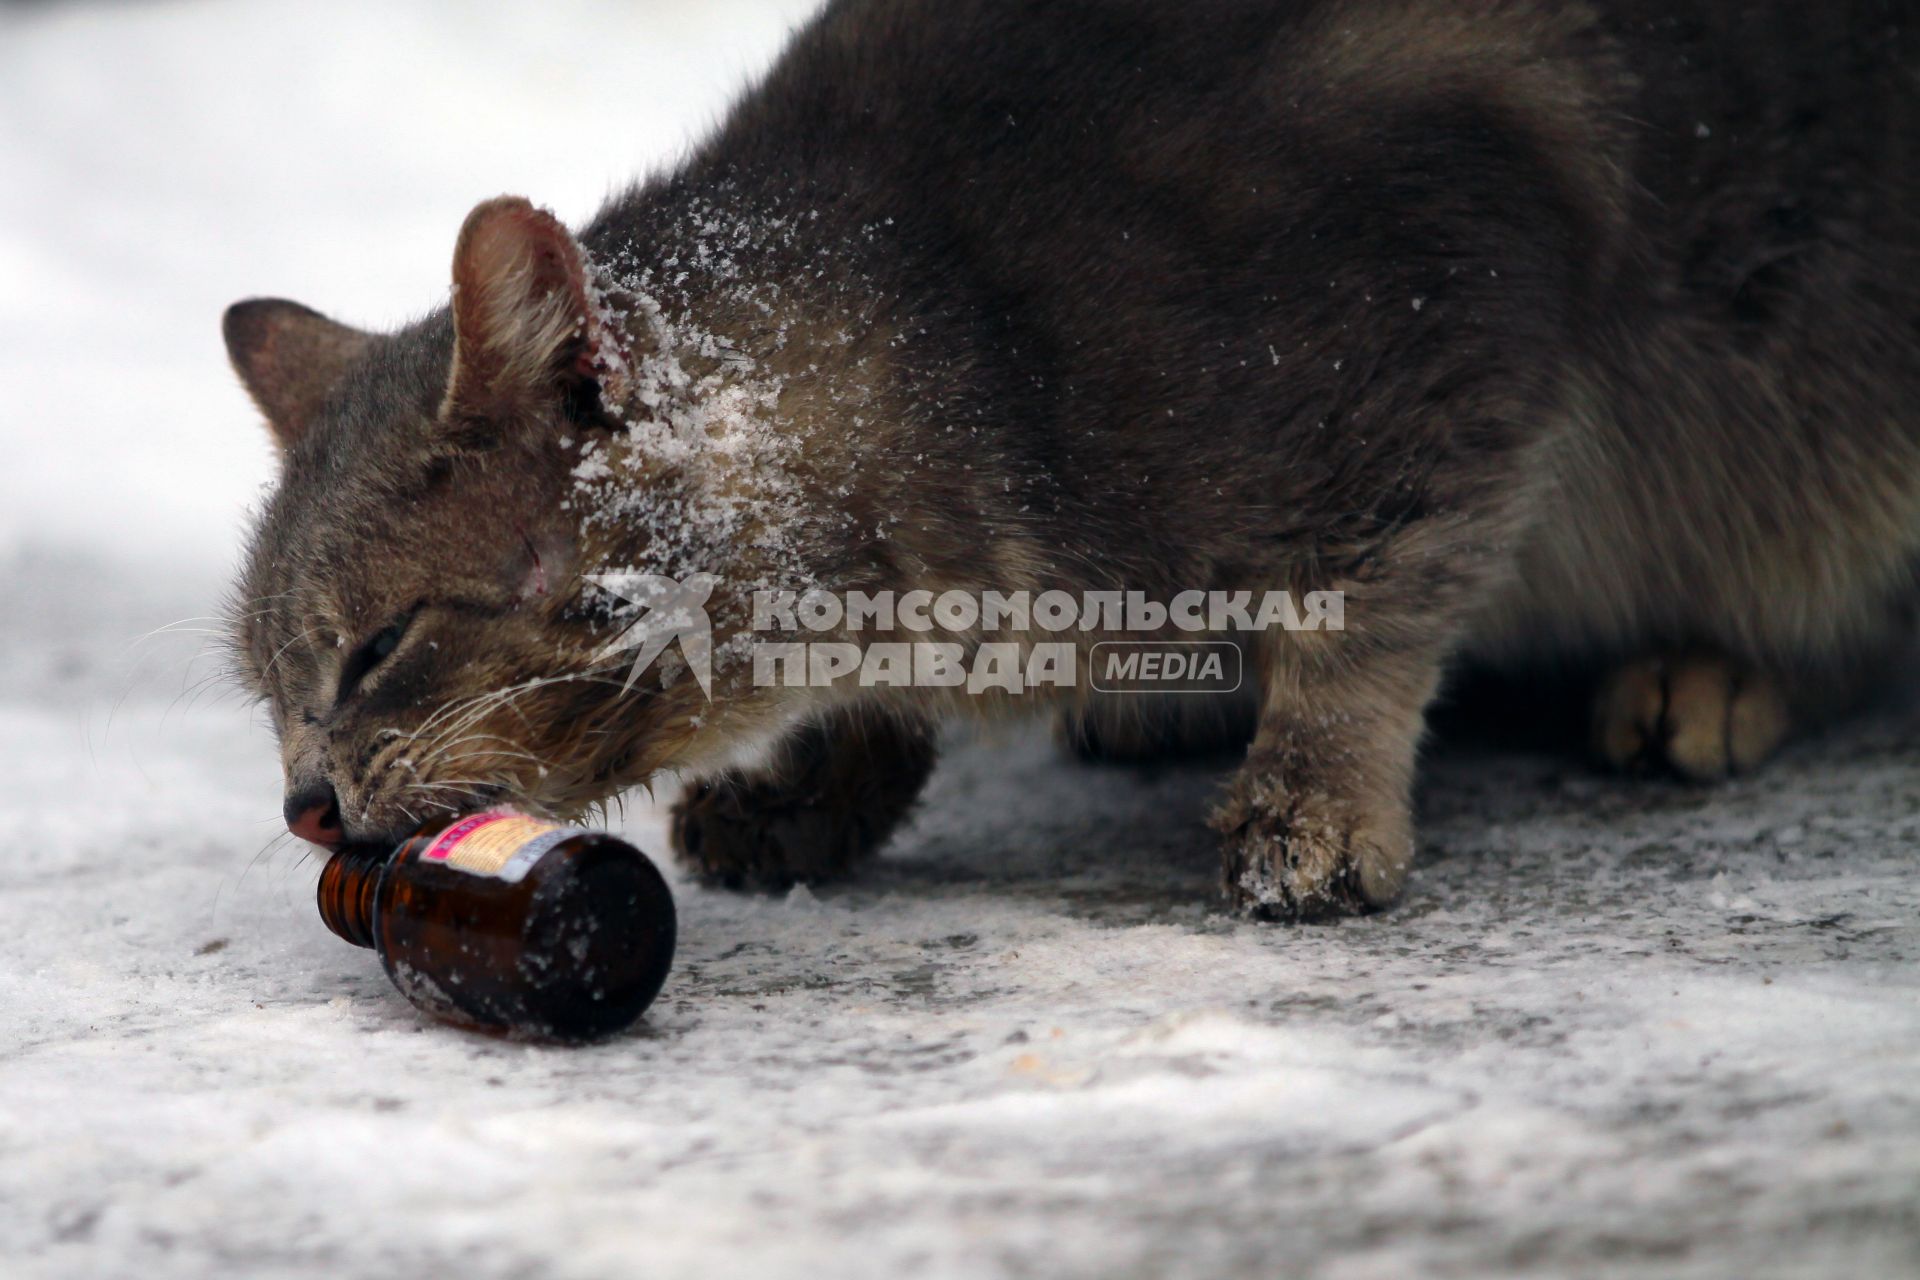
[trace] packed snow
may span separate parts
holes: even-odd
[[[1422,854],[1404,904],[1380,916],[1325,927],[1262,927],[1219,912],[1213,842],[1197,821],[1219,768],[1104,769],[1063,760],[1037,731],[955,741],[920,814],[866,878],[764,898],[703,891],[674,874],[682,947],[666,991],[636,1033],[588,1050],[520,1045],[429,1025],[313,912],[314,860],[277,835],[280,775],[264,721],[221,686],[211,620],[247,506],[271,472],[264,436],[223,364],[216,317],[237,296],[285,292],[362,324],[399,323],[442,296],[454,230],[473,202],[517,190],[581,221],[609,187],[666,159],[704,126],[806,5],[714,0],[503,7],[177,3],[134,6],[0,8],[0,421],[12,465],[0,473],[0,814],[10,835],[0,886],[0,1270],[10,1276],[910,1276],[1907,1275],[1920,1273],[1920,878],[1919,700],[1909,688],[1753,777],[1713,790],[1599,777],[1577,760],[1462,745],[1438,747],[1424,790]],[[660,815],[639,796],[622,829],[665,861]]]

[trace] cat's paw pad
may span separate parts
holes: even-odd
[[[1385,905],[1397,894],[1412,860],[1411,819],[1402,806],[1367,807],[1325,796],[1294,794],[1274,778],[1239,779],[1213,816],[1213,826],[1224,836],[1222,887],[1230,903],[1242,912],[1265,920],[1304,920],[1356,914]]]
[[[1650,658],[1621,667],[1601,685],[1594,704],[1593,741],[1596,754],[1608,765],[1629,772],[1671,771],[1694,781],[1716,780],[1757,766],[1777,749],[1790,728],[1790,714],[1779,684],[1769,675],[1743,668],[1718,655],[1693,655],[1676,658]]]

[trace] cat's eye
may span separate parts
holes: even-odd
[[[341,670],[336,697],[336,705],[350,697],[367,675],[389,657],[398,646],[412,620],[412,612],[379,631],[358,647],[349,655]]]

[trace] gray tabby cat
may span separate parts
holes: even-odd
[[[457,237],[451,305],[394,334],[361,333],[283,300],[238,303],[224,323],[233,363],[274,430],[283,461],[233,607],[238,660],[279,730],[292,829],[315,841],[391,837],[434,815],[499,802],[565,815],[673,770],[693,779],[675,814],[679,854],[715,882],[769,886],[838,872],[885,841],[929,773],[940,719],[1053,706],[1073,743],[1111,757],[1251,740],[1215,811],[1229,898],[1269,917],[1364,910],[1396,896],[1415,848],[1408,798],[1428,705],[1450,668],[1590,682],[1593,741],[1605,761],[1708,779],[1758,764],[1791,732],[1851,702],[1908,631],[1920,534],[1920,10],[1904,0],[1818,6],[1709,0],[833,0],[684,164],[612,201],[578,236],[522,199],[481,204]],[[1254,704],[1054,691],[970,698],[949,689],[767,686],[741,657],[757,586],[837,591],[1344,591],[1345,630],[1240,633]],[[586,574],[712,575],[713,699],[671,661],[632,682],[606,649],[624,619]],[[972,627],[913,639],[1021,642]]]

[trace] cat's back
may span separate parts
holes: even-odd
[[[1064,349],[1127,353],[1127,358],[1065,370],[1120,415],[1131,386],[1111,368],[1205,365],[1204,351],[1264,326],[1287,281],[1351,275],[1334,244],[1365,256],[1380,247],[1364,236],[1301,237],[1298,229],[1373,226],[1381,197],[1428,190],[1463,212],[1438,230],[1520,270],[1525,228],[1500,222],[1501,191],[1475,172],[1496,133],[1539,161],[1524,176],[1552,187],[1587,241],[1572,343],[1541,358],[1569,376],[1573,434],[1549,527],[1483,639],[1493,648],[1630,648],[1649,635],[1702,638],[1737,651],[1803,654],[1884,630],[1887,592],[1907,571],[1920,528],[1920,168],[1920,0],[1590,0],[1207,0],[1179,5],[1147,0],[839,0],[824,11],[732,124],[719,153],[827,188],[874,212],[904,210],[999,298],[1025,296],[1039,332]],[[1243,433],[1270,431],[1271,417],[1250,413]]]
[[[1368,104],[1426,98],[1440,108],[1463,94],[1486,93],[1519,115],[1553,106],[1502,70],[1544,62],[1588,92],[1561,97],[1619,117],[1638,181],[1665,199],[1710,185],[1713,159],[1758,143],[1785,175],[1815,164],[1859,167],[1911,182],[1916,97],[1918,0],[1848,0],[1815,6],[1794,0],[1197,0],[834,0],[801,32],[761,89],[743,103],[719,150],[734,159],[809,137],[795,161],[810,152],[844,160],[872,151],[899,165],[972,165],[989,156],[1020,161],[1043,183],[1049,159],[1122,164],[1124,150],[1152,145],[1151,127],[1208,157],[1258,168],[1269,151],[1233,121],[1260,128],[1342,128]],[[1203,119],[1216,131],[1212,138],[1190,132]]]
[[[1818,6],[1783,0],[1605,0],[1597,11],[1633,75],[1629,162],[1640,194],[1634,220],[1653,250],[1680,269],[1683,288],[1739,290],[1751,312],[1815,249],[1852,251],[1883,287],[1920,288],[1912,269],[1920,240],[1920,7],[1914,0],[1851,0]]]

